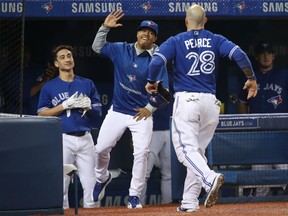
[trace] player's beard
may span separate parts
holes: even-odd
[[[147,41],[139,40],[137,44],[138,44],[138,48],[142,50],[148,50],[152,48],[152,43],[149,41]]]

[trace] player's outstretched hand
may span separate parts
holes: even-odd
[[[120,9],[116,11],[114,10],[107,16],[103,24],[106,27],[110,28],[114,28],[123,26],[122,24],[118,23],[117,24],[118,20],[119,20],[124,16],[124,12]]]
[[[251,99],[249,98],[254,97],[257,95],[258,88],[256,80],[250,80],[248,79],[245,83],[243,89],[245,89],[243,90],[248,89],[248,92],[247,99]]]

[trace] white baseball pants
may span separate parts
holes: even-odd
[[[116,144],[123,134],[128,127],[131,131],[133,144],[133,154],[134,158],[132,170],[132,177],[129,192],[129,196],[136,196],[140,197],[143,188],[145,183],[145,179],[147,167],[147,157],[149,149],[148,148],[151,141],[152,131],[153,124],[151,116],[144,120],[136,121],[133,116],[113,111],[113,107],[109,109],[107,114],[101,126],[95,148],[95,167],[96,177],[98,182],[105,182],[108,177],[108,169],[110,158],[110,153],[112,149]]]
[[[83,190],[83,208],[94,208],[99,205],[93,201],[92,194],[93,189],[96,182],[96,179],[94,171],[95,158],[94,153],[94,143],[92,137],[93,136],[89,133],[81,137],[79,137],[63,134],[63,164],[73,164],[77,167],[77,171]],[[64,177],[64,189],[63,208],[68,210],[69,206],[68,197],[68,193],[70,181],[70,176],[66,175]]]
[[[208,192],[211,187],[216,174],[212,169],[211,171],[207,163],[207,159],[205,156],[205,150],[213,136],[219,120],[220,108],[221,103],[213,94],[203,93],[181,92],[177,92],[175,95],[175,101],[173,106],[172,129],[172,140],[178,160],[187,167],[187,175],[185,180],[182,204],[182,208],[193,208],[199,205],[198,198],[201,192],[202,187]]]

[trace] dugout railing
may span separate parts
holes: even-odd
[[[287,143],[288,137],[288,114],[237,114],[233,115],[220,115],[220,120],[217,129],[213,138],[207,149],[206,153],[208,161],[208,165],[216,171],[224,174],[225,182],[221,190],[219,200],[225,202],[243,201],[247,201],[288,200],[288,195],[278,195],[267,197],[252,197],[244,193],[244,188],[269,187],[280,188],[288,184],[288,170],[271,169],[263,170],[252,170],[250,166],[258,164],[288,164],[288,147]],[[172,192],[173,200],[180,200],[182,195],[184,180],[186,172],[182,165],[178,163],[172,163]],[[172,161],[177,160],[174,150],[172,151]]]

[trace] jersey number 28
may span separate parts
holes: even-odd
[[[208,50],[203,52],[199,55],[195,52],[191,52],[186,55],[186,59],[187,57],[192,63],[191,67],[187,74],[189,76],[193,76],[200,75],[200,71],[201,72],[205,74],[210,74],[214,71],[215,67],[215,56],[214,52]]]

